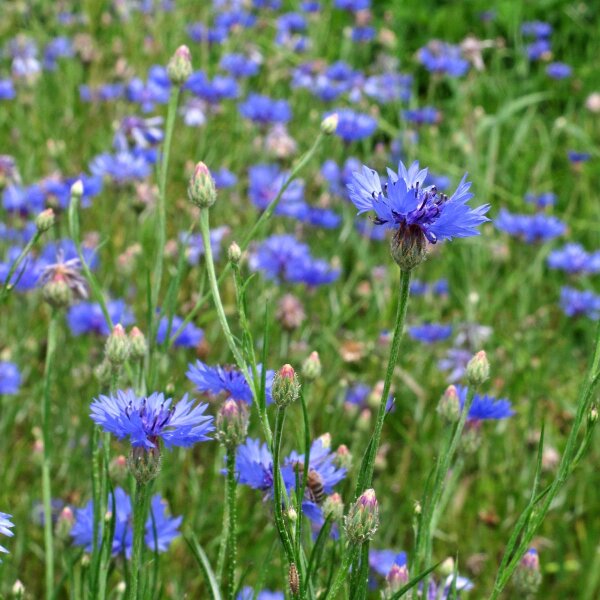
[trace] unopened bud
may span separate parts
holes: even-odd
[[[324,118],[321,122],[320,128],[322,133],[326,135],[330,135],[334,134],[337,128],[339,121],[339,117],[337,113],[334,113]]]
[[[480,351],[474,355],[467,365],[466,370],[466,377],[469,385],[475,386],[479,386],[489,378],[490,366],[485,351]]]
[[[25,591],[25,587],[23,583],[19,580],[17,579],[13,585],[11,589],[11,593],[13,598],[16,600],[20,600],[24,597]]]
[[[288,578],[289,588],[292,596],[296,596],[299,591],[299,576],[297,568],[295,563],[291,563],[289,569],[288,574]]]
[[[242,252],[240,247],[234,240],[230,245],[228,249],[228,257],[229,261],[235,265],[239,264],[242,254]]]
[[[346,445],[343,444],[338,447],[336,452],[335,461],[338,466],[347,470],[350,470],[352,463],[352,455]]]
[[[454,423],[459,420],[461,411],[460,400],[455,385],[450,385],[443,394],[438,404],[437,410],[441,417],[450,423]]]
[[[107,339],[105,346],[105,357],[113,367],[120,367],[126,362],[129,356],[131,347],[130,341],[121,324],[116,324]]]
[[[58,309],[64,309],[71,305],[74,299],[73,292],[65,279],[61,277],[56,277],[44,284],[42,291],[43,298],[51,307]]]
[[[592,406],[588,416],[588,421],[590,424],[594,424],[598,421],[599,415],[599,414],[598,410],[596,406]]]
[[[539,557],[537,552],[534,548],[530,548],[525,554],[521,560],[515,572],[514,579],[515,587],[523,596],[534,595],[537,591],[541,583],[542,579],[540,571]]]
[[[217,415],[216,424],[217,431],[216,436],[219,441],[228,449],[233,449],[245,440],[247,433],[249,417],[246,405],[229,398],[221,407]]]
[[[300,384],[292,365],[286,364],[276,373],[272,387],[272,396],[278,407],[283,408],[289,405],[293,402],[297,400],[300,390]]]
[[[57,520],[56,525],[56,535],[59,539],[64,540],[68,539],[70,533],[73,526],[75,520],[74,515],[72,510],[69,506],[65,506],[60,513]]]
[[[193,174],[190,179],[187,192],[191,202],[200,208],[209,208],[216,202],[216,186],[211,174],[207,166],[203,162],[199,162],[196,166]]]
[[[131,473],[140,485],[144,485],[156,478],[160,470],[161,462],[161,454],[158,446],[148,449],[137,446],[132,448],[127,460],[127,464]]]
[[[297,512],[293,507],[289,507],[287,510],[287,518],[291,521],[289,522],[295,523],[297,520],[298,516]]]
[[[179,86],[183,85],[188,79],[192,72],[191,54],[189,48],[183,45],[178,48],[170,59],[167,65],[167,74],[170,80],[174,85]]]
[[[147,344],[146,339],[144,335],[138,327],[134,326],[131,330],[129,335],[130,349],[130,355],[132,359],[136,360],[140,360],[144,358],[146,354],[147,350]]]
[[[325,499],[323,503],[322,510],[324,517],[326,518],[331,515],[331,519],[335,521],[339,521],[343,518],[344,506],[342,499],[339,493],[333,493]]]
[[[396,593],[409,582],[409,573],[406,564],[400,565],[394,563],[391,568],[386,577],[387,587],[388,585],[388,591],[392,594]]]
[[[357,545],[372,539],[379,525],[379,511],[378,504],[375,493],[373,489],[367,489],[356,501],[351,507],[348,514],[345,518],[345,530],[350,543]]]
[[[111,480],[115,481],[120,482],[124,481],[127,475],[128,459],[123,455],[117,455],[110,463],[109,468],[109,472]]]
[[[439,568],[441,574],[446,577],[453,574],[455,571],[455,560],[451,557],[447,557],[441,564]]]
[[[54,212],[51,208],[47,208],[38,214],[35,221],[36,228],[39,233],[43,233],[47,231],[54,226],[55,222],[55,216]]]
[[[460,449],[466,454],[474,454],[480,447],[482,442],[481,425],[481,420],[467,420],[460,442]]]
[[[313,351],[304,362],[302,366],[302,374],[304,378],[308,381],[313,381],[320,377],[321,373],[321,364],[320,360],[319,355],[316,351]]]
[[[80,198],[83,196],[84,190],[83,183],[81,180],[77,180],[71,185],[70,192],[72,197]]]
[[[318,437],[318,439],[321,443],[322,448],[325,449],[330,449],[331,447],[331,433],[327,432]]]

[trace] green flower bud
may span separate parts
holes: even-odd
[[[136,480],[141,485],[146,484],[156,478],[160,470],[161,464],[161,454],[158,445],[158,440],[154,440],[155,447],[148,450],[147,448],[137,446],[132,448],[127,460],[127,465],[130,471]]]
[[[337,449],[335,459],[336,464],[341,468],[345,468],[348,472],[352,465],[352,455],[346,445],[342,444]]]
[[[326,518],[331,515],[332,520],[337,521],[341,521],[343,517],[344,505],[340,494],[336,492],[327,497],[324,501],[322,507],[323,516]]]
[[[17,579],[13,585],[11,591],[12,598],[15,600],[20,600],[24,598],[25,590],[25,586],[21,581]]]
[[[403,271],[411,271],[425,260],[427,252],[427,241],[419,226],[411,226],[403,226],[398,229],[393,236],[390,244],[391,254],[394,260],[400,267]]]
[[[339,121],[339,117],[337,113],[334,113],[324,118],[321,122],[320,128],[322,133],[326,135],[330,135],[334,134],[337,128]]]
[[[147,343],[144,335],[135,325],[131,330],[129,335],[130,349],[130,355],[132,359],[137,360],[141,360],[145,357],[147,350]]]
[[[304,362],[302,366],[302,374],[304,378],[308,381],[313,381],[319,378],[321,374],[321,364],[318,352],[313,351]]]
[[[54,211],[50,208],[48,208],[39,213],[36,218],[35,223],[38,232],[43,233],[47,231],[53,227],[55,223],[55,216]]]
[[[442,396],[438,404],[437,410],[441,417],[450,423],[454,423],[458,421],[460,417],[461,408],[460,407],[460,402],[456,388],[454,385],[450,385]]]
[[[344,522],[346,534],[351,544],[358,545],[372,539],[379,525],[379,515],[378,504],[375,493],[373,489],[368,489],[361,495],[351,507],[345,518]]]
[[[241,259],[242,253],[241,249],[238,244],[234,240],[230,245],[228,249],[228,257],[229,261],[235,265],[239,264]]]
[[[84,191],[83,182],[80,180],[76,180],[71,186],[70,192],[72,197],[82,198]]]
[[[388,597],[391,597],[409,582],[409,573],[406,565],[401,566],[395,563],[394,563],[391,568],[386,577]]]
[[[469,386],[479,386],[489,378],[490,366],[485,351],[480,351],[474,355],[467,365],[466,370],[466,376]]]
[[[247,433],[249,418],[248,411],[245,405],[229,398],[221,407],[217,415],[216,422],[216,437],[226,448],[230,449],[234,448],[245,440]]]
[[[514,576],[514,581],[515,587],[522,597],[526,598],[533,597],[537,592],[541,584],[542,578],[540,570],[539,557],[537,552],[534,548],[530,548],[525,554],[521,560],[519,565],[516,570]]]
[[[300,390],[300,384],[292,365],[286,364],[276,373],[272,387],[272,397],[279,408],[283,408],[297,400]]]
[[[175,52],[167,64],[167,73],[170,80],[175,86],[182,86],[188,79],[192,72],[191,54],[189,48],[183,44]]]
[[[42,294],[45,301],[54,308],[59,309],[63,309],[68,307],[73,303],[74,297],[72,290],[65,279],[57,277],[45,283],[42,289]]]
[[[121,324],[116,324],[107,339],[105,346],[105,357],[113,367],[120,367],[126,362],[129,356],[131,347],[130,341],[126,334],[124,329]]]
[[[207,166],[203,162],[199,162],[196,166],[193,174],[190,180],[187,191],[189,200],[194,204],[200,208],[209,208],[216,202],[216,186],[211,174]]]

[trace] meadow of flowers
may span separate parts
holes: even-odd
[[[558,0],[445,3],[428,0],[84,0],[3,2],[0,43],[0,597],[54,600],[196,598],[222,600],[600,598],[600,450],[596,441],[600,372],[600,136],[600,8],[596,3]]]

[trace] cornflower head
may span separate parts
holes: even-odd
[[[122,185],[134,181],[143,180],[151,174],[152,170],[151,164],[147,159],[145,155],[129,151],[123,151],[113,154],[105,153],[98,155],[91,161],[89,166],[90,170],[94,175],[112,180],[116,185]]]
[[[142,112],[146,113],[154,110],[156,104],[166,104],[169,98],[171,83],[166,68],[159,65],[153,65],[149,70],[146,82],[139,78],[135,78],[130,81],[127,86],[126,91],[127,98],[132,102],[139,104]]]
[[[199,264],[200,257],[204,255],[204,248],[202,238],[200,234],[190,234],[187,232],[180,232],[179,239],[186,247],[185,252],[189,264],[193,266]],[[228,226],[221,226],[210,230],[210,244],[214,260],[219,260],[221,252],[221,245],[223,240],[231,231]]]
[[[516,413],[512,409],[511,401],[505,399],[497,399],[491,396],[475,394],[467,416],[467,421],[472,423],[472,424],[490,420],[501,420],[512,416]],[[461,411],[467,399],[468,389],[466,386],[454,386],[458,395]]]
[[[456,582],[454,574],[450,574],[442,581],[430,580],[426,594],[426,600],[448,600],[450,597],[460,599],[460,592],[472,590],[474,586],[472,582],[465,577],[456,574]],[[453,588],[457,591],[457,596],[451,596]],[[419,588],[422,594],[422,584]]]
[[[568,243],[562,248],[551,252],[548,257],[547,262],[549,267],[555,269],[559,269],[571,274],[583,273],[584,274],[594,274],[600,272],[600,250],[589,254],[579,243]]]
[[[372,75],[365,80],[363,88],[364,93],[378,102],[382,104],[386,104],[399,101],[399,100],[406,101],[410,99],[412,87],[413,79],[412,75],[395,72],[388,72],[377,75]]]
[[[163,552],[167,550],[171,543],[179,534],[178,529],[182,521],[182,517],[171,517],[167,514],[166,503],[158,494],[151,499],[150,514],[146,522],[144,540],[147,547],[152,551]],[[132,526],[133,514],[131,499],[122,488],[118,487],[114,491],[114,497],[109,495],[107,504],[108,510],[112,513],[114,499],[114,513],[115,527],[111,550],[112,556],[120,556],[131,557],[133,542],[133,530]],[[93,550],[94,526],[94,503],[90,500],[85,507],[74,510],[74,521],[70,534],[75,545],[83,547],[87,553]]]
[[[371,210],[375,212],[374,224],[384,225],[396,231],[391,244],[393,258],[404,269],[411,270],[425,259],[427,241],[433,244],[443,240],[450,240],[456,237],[467,237],[480,234],[476,227],[489,220],[485,217],[490,205],[482,205],[473,209],[466,203],[474,196],[470,191],[471,183],[467,181],[465,175],[456,190],[450,197],[438,191],[435,186],[422,187],[428,173],[427,169],[419,170],[419,162],[414,162],[407,171],[404,164],[399,162],[398,174],[388,169],[388,182],[382,185],[379,175],[373,170],[363,165],[362,171],[353,174],[353,180],[348,186],[350,198],[357,208],[360,214]]]
[[[260,68],[261,61],[256,56],[248,57],[242,54],[231,53],[222,56],[219,64],[220,68],[228,72],[235,78],[241,78],[250,77],[256,75]]]
[[[456,383],[465,377],[467,364],[468,364],[472,357],[472,352],[469,350],[455,347],[448,350],[443,358],[438,361],[438,367],[440,370],[448,372],[446,379],[448,383]]]
[[[271,123],[286,123],[291,119],[292,113],[289,104],[286,100],[275,100],[263,95],[252,93],[243,102],[239,104],[239,111],[242,116],[252,121],[263,125]]]
[[[0,78],[0,100],[11,100],[16,97],[16,93],[12,79],[4,79]]]
[[[162,129],[163,119],[162,117],[145,118],[137,116],[127,116],[122,119],[115,135],[113,143],[114,148],[119,152],[127,152],[132,148],[147,148],[159,145],[163,140],[164,134]]]
[[[110,329],[107,323],[99,303],[89,302],[80,302],[70,307],[67,314],[67,322],[72,334],[76,336],[84,334],[92,333],[103,336],[109,335]],[[125,326],[131,325],[134,321],[134,317],[131,311],[126,305],[124,300],[112,300],[107,302],[107,307],[112,323],[120,323]]]
[[[442,119],[441,112],[435,108],[430,106],[428,106],[418,109],[409,109],[402,111],[403,118],[407,121],[417,125],[430,124],[438,124]]]
[[[337,114],[339,119],[335,135],[341,138],[344,142],[348,143],[366,138],[372,135],[377,128],[377,120],[370,115],[363,113],[357,112],[347,108],[341,108],[324,114],[324,119],[332,114]]]
[[[11,538],[14,534],[11,530],[14,525],[11,521],[12,516],[6,513],[0,512],[0,534]],[[8,553],[8,550],[4,546],[0,545],[0,553]],[[0,559],[0,563],[2,562]]]
[[[206,393],[216,396],[222,394],[227,398],[251,404],[254,397],[250,385],[243,373],[232,367],[210,366],[197,359],[196,363],[188,365],[187,377],[196,387],[199,392]],[[267,370],[265,377],[265,393],[267,405],[272,402],[272,385],[275,374],[274,370]],[[262,372],[262,365],[258,365],[259,377]]]
[[[17,365],[15,363],[6,361],[0,361],[0,395],[13,395],[18,393],[21,383],[21,375]]]
[[[196,348],[204,340],[204,331],[189,321],[185,326],[181,332],[174,340],[173,344],[177,347],[185,347]],[[169,327],[169,318],[165,316],[159,320],[156,338],[157,344],[163,344],[166,338]],[[183,324],[184,320],[177,315],[173,315],[171,323],[170,334],[169,339],[172,340],[175,334]]]
[[[513,236],[522,238],[527,243],[531,243],[547,241],[555,238],[563,234],[566,229],[566,225],[556,217],[539,213],[534,215],[518,214],[511,213],[505,209],[501,209],[494,222],[495,227],[500,230]]]
[[[460,77],[466,74],[469,69],[470,63],[462,56],[461,47],[438,40],[433,40],[417,51],[417,60],[429,71],[435,73],[448,75],[452,77]]]
[[[235,469],[238,483],[242,484],[261,491],[265,493],[265,498],[269,497],[272,493],[273,485],[273,459],[266,443],[261,443],[258,439],[247,438],[245,442],[238,447],[236,455]]]
[[[571,76],[572,72],[572,68],[568,65],[564,63],[558,62],[554,62],[546,65],[546,71],[547,75],[554,79],[558,80],[565,79]]]
[[[387,577],[394,565],[399,566],[405,566],[407,563],[407,556],[405,552],[399,552],[389,549],[380,550],[370,549],[369,552],[369,568],[375,573],[383,577]]]
[[[283,592],[266,590],[262,590],[256,593],[250,586],[245,586],[240,592],[235,600],[284,600],[285,596]]]
[[[593,320],[600,320],[600,295],[595,294],[589,290],[580,291],[571,287],[566,286],[561,289],[560,305],[563,311],[567,316],[572,317],[585,316]]]
[[[543,209],[555,205],[557,198],[555,193],[549,192],[545,192],[537,194],[531,193],[527,193],[524,198],[526,202],[534,205],[538,209]]]
[[[410,327],[408,330],[409,336],[415,340],[420,341],[426,344],[431,344],[448,339],[452,333],[452,326],[432,323],[431,323]]]
[[[197,71],[188,78],[185,88],[191,91],[197,97],[212,105],[217,105],[223,100],[237,98],[239,94],[238,82],[232,77],[221,75],[216,75],[212,80],[207,77],[203,71]]]
[[[80,272],[81,264],[79,258],[64,259],[64,252],[59,249],[56,259],[57,262],[44,266],[39,276],[38,285],[42,288],[44,299],[51,305],[56,308],[65,308],[71,305],[74,301],[87,299],[88,295],[86,280]]]

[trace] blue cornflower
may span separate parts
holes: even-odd
[[[153,111],[156,104],[167,104],[170,93],[170,80],[163,66],[155,65],[150,68],[146,82],[138,78],[133,79],[127,84],[126,93],[129,100],[140,105],[141,110],[145,113]]]
[[[18,393],[21,382],[21,375],[17,365],[14,363],[6,361],[0,361],[0,395],[13,395]]]
[[[555,206],[557,198],[555,193],[549,192],[545,192],[540,194],[528,193],[524,196],[525,201],[536,206],[536,208],[543,209],[550,206]]]
[[[37,57],[38,49],[36,42],[25,36],[19,35],[9,41],[6,49],[8,54],[12,59],[11,69],[14,76],[18,78],[34,78],[41,70],[41,64]]]
[[[40,275],[47,263],[35,259],[28,255],[13,275],[10,283],[17,292],[25,292],[36,287]],[[12,246],[7,250],[5,262],[0,262],[0,283],[4,284],[12,266],[19,256],[21,252],[22,248],[18,246]]]
[[[16,94],[13,83],[11,79],[0,79],[0,100],[11,100],[15,98]]]
[[[522,23],[521,28],[521,32],[524,36],[528,36],[538,38],[547,38],[551,35],[552,31],[552,27],[549,23],[540,21],[531,21]]]
[[[456,575],[456,581],[454,581],[454,574],[449,574],[442,583],[442,581],[437,582],[435,579],[430,579],[427,591],[427,600],[448,600],[454,587],[458,595],[452,597],[457,599],[461,598],[458,594],[463,591],[469,591],[473,589],[474,585],[469,579],[460,575]],[[422,583],[420,587],[422,588]]]
[[[350,142],[360,140],[370,136],[374,133],[377,128],[377,120],[373,117],[367,114],[354,111],[351,109],[344,108],[328,112],[322,117],[325,118],[334,114],[338,115],[338,123],[335,134],[346,142]]]
[[[132,181],[146,179],[152,172],[152,164],[142,155],[126,151],[122,151],[115,154],[103,153],[97,156],[91,161],[89,166],[92,174],[103,177],[108,177],[118,184],[123,184]]]
[[[91,200],[101,192],[103,184],[102,177],[96,176],[89,176],[85,174],[81,174],[77,177],[73,177],[65,179],[61,179],[49,178],[40,182],[40,187],[44,194],[46,204],[52,207],[59,207],[64,210],[68,208],[71,196],[71,187],[75,181],[81,181],[83,188],[83,192],[81,197],[80,204],[83,208],[90,206]]]
[[[4,209],[8,212],[13,212],[24,216],[37,213],[44,209],[45,203],[45,198],[43,190],[40,185],[35,184],[25,187],[17,184],[6,186],[3,192],[2,199]]]
[[[216,395],[223,393],[227,397],[250,404],[254,400],[251,388],[243,373],[234,368],[215,366],[210,366],[198,360],[194,365],[190,364],[186,375],[196,386],[198,392]],[[267,404],[272,404],[272,386],[275,374],[274,370],[267,370],[265,377],[265,396]],[[258,364],[258,374],[262,373],[262,366]]]
[[[74,55],[73,45],[70,39],[63,36],[60,36],[53,39],[45,46],[44,51],[43,65],[46,70],[54,71],[57,67],[58,58],[68,58]]]
[[[408,121],[418,125],[427,124],[438,124],[441,120],[441,112],[435,108],[430,106],[427,106],[419,109],[409,109],[402,111],[403,118]]]
[[[357,382],[347,389],[344,402],[349,406],[357,406],[362,409],[370,407],[369,399],[372,393],[377,391],[371,387],[361,382]],[[394,399],[392,394],[389,394],[386,404],[386,409],[389,413],[394,407]],[[376,394],[378,405],[381,391]]]
[[[189,77],[184,87],[189,90],[196,96],[211,104],[217,104],[225,99],[230,99],[238,97],[239,91],[238,85],[235,79],[229,76],[217,75],[211,80],[201,71],[197,71]]]
[[[448,281],[445,279],[440,279],[430,283],[424,282],[418,279],[411,279],[410,290],[411,295],[418,296],[426,295],[427,294],[444,295],[448,294]]]
[[[209,28],[202,22],[198,22],[188,25],[187,32],[192,41],[198,43],[207,42],[210,44],[222,44],[228,37],[228,30],[224,26]]]
[[[224,189],[235,186],[237,182],[237,176],[227,168],[224,167],[212,172],[213,179],[215,183],[216,189]]]
[[[245,586],[240,592],[237,597],[237,600],[284,600],[285,596],[283,592],[266,590],[263,590],[256,593],[254,591],[251,587]]]
[[[425,46],[419,49],[417,53],[417,57],[420,63],[430,72],[447,74],[452,77],[462,77],[469,69],[469,62],[463,57],[459,46],[437,40],[433,40]]]
[[[116,83],[112,84],[103,84],[96,88],[91,88],[87,85],[83,85],[79,86],[79,91],[80,99],[84,102],[101,101],[106,102],[122,98],[125,93],[125,86],[120,83]]]
[[[452,326],[432,323],[429,323],[418,326],[408,327],[408,333],[412,339],[428,344],[434,343],[448,339],[452,333]]]
[[[364,10],[369,9],[371,5],[371,0],[335,0],[334,6],[339,9],[348,10],[346,11],[356,12]]]
[[[217,14],[214,23],[216,28],[220,29],[231,30],[235,28],[250,28],[254,26],[256,22],[256,16],[238,7],[228,11],[221,12]]]
[[[360,169],[361,163],[357,158],[349,157],[344,163],[342,169],[334,160],[329,159],[323,163],[321,170],[321,174],[328,184],[330,193],[348,199],[348,185],[352,180],[352,174]]]
[[[11,538],[15,534],[10,530],[15,525],[11,522],[12,516],[6,513],[0,512],[0,534]],[[7,549],[0,544],[0,552],[4,553],[8,553]]]
[[[213,417],[204,415],[208,405],[206,403],[193,406],[193,401],[188,399],[186,394],[177,404],[172,405],[172,399],[164,397],[162,393],[153,393],[148,396],[137,396],[132,390],[124,391],[119,390],[115,395],[107,396],[101,395],[92,402],[90,415],[93,421],[105,430],[120,439],[128,436],[133,447],[142,447],[146,449],[156,448],[160,437],[167,447],[177,446],[188,447],[196,443],[208,440],[210,432],[214,430]]]
[[[304,0],[301,4],[302,10],[309,13],[315,13],[321,11],[321,5],[319,1],[313,0]]]
[[[39,257],[40,262],[48,264],[56,262],[57,258],[61,257],[63,261],[79,261],[79,256],[75,244],[71,239],[65,238],[56,241],[48,242],[43,248]],[[99,263],[99,259],[95,248],[83,245],[81,249],[84,260],[91,270],[97,269]]]
[[[263,491],[267,495],[271,493],[273,485],[273,459],[266,443],[262,443],[257,439],[247,438],[245,442],[238,447],[236,455],[235,469],[238,483]]]
[[[501,209],[494,222],[496,228],[509,234],[514,236],[523,238],[525,242],[531,243],[551,240],[563,234],[566,229],[566,225],[556,217],[542,214],[528,215],[511,213],[505,209]]]
[[[151,499],[150,514],[146,522],[144,540],[147,547],[152,551],[165,552],[173,540],[179,536],[179,527],[182,521],[182,517],[170,517],[166,510],[166,503],[158,494]],[[114,490],[114,509],[115,528],[111,551],[113,556],[123,555],[129,559],[131,555],[133,542],[133,515],[131,499],[122,488],[118,487]],[[90,500],[84,508],[74,509],[74,516],[75,520],[70,533],[74,544],[83,547],[87,552],[91,552],[93,548],[94,516],[94,502]],[[112,513],[113,497],[108,496],[108,508]]]
[[[372,210],[376,213],[375,223],[397,230],[396,236],[399,242],[407,242],[423,245],[425,239],[431,243],[454,238],[478,235],[477,227],[488,220],[485,215],[489,209],[489,205],[483,205],[471,210],[467,203],[474,195],[469,191],[471,183],[466,180],[466,173],[451,198],[438,192],[436,187],[422,187],[427,174],[427,169],[419,170],[419,162],[414,162],[408,170],[401,161],[397,174],[388,169],[388,182],[382,187],[381,180],[375,171],[363,165],[362,172],[353,173],[353,181],[348,186],[350,198],[359,210],[359,214]]]
[[[292,116],[291,108],[286,100],[275,100],[263,95],[252,93],[243,102],[238,105],[240,114],[244,117],[260,124],[279,123],[284,123],[289,121]]]
[[[564,79],[570,77],[572,73],[572,68],[568,65],[564,63],[558,62],[554,62],[547,65],[546,72],[551,78],[556,79]]]
[[[204,338],[204,333],[202,329],[189,322],[175,340],[173,344],[177,347],[188,347],[195,348],[201,343]],[[157,332],[156,340],[159,345],[164,343],[167,334],[168,324],[168,317],[165,316],[160,319]],[[171,324],[170,335],[171,340],[176,332],[182,325],[184,320],[177,315],[173,315]]]
[[[591,154],[587,152],[575,151],[576,150],[571,150],[566,153],[570,162],[576,165],[586,162],[591,158]]]
[[[180,241],[185,245],[185,253],[188,260],[189,264],[194,266],[198,264],[201,256],[204,256],[204,248],[202,238],[200,234],[191,234],[188,232],[181,232],[179,236]],[[219,260],[221,252],[221,247],[223,239],[231,232],[229,226],[221,226],[211,230],[209,235],[211,248],[214,260]]]
[[[351,31],[351,37],[352,41],[358,43],[362,43],[367,42],[373,40],[376,34],[375,28],[371,26],[354,26]]]
[[[265,210],[268,206],[278,195],[289,176],[288,171],[282,171],[276,164],[258,164],[250,167],[248,171],[249,183],[248,194],[252,203],[260,209]],[[304,200],[304,184],[303,180],[295,179],[288,187],[280,198],[275,214],[294,217],[304,211],[306,204]]]
[[[446,380],[451,384],[456,383],[462,379],[466,373],[466,368],[473,355],[472,351],[460,348],[450,348],[446,353],[445,357],[438,361],[438,368],[443,371],[449,371]]]
[[[405,552],[396,553],[396,551],[387,549],[381,550],[369,549],[369,569],[383,577],[386,577],[394,565],[403,566],[407,565],[407,556]]]
[[[563,270],[571,274],[578,273],[594,274],[600,272],[600,250],[593,253],[587,253],[581,245],[576,243],[568,243],[561,249],[552,251],[548,257],[547,262],[551,268]]]
[[[582,291],[566,286],[561,289],[561,295],[560,304],[563,311],[568,317],[585,316],[591,319],[596,320],[600,319],[600,296],[588,290]]]
[[[89,333],[93,333],[104,336],[109,335],[110,330],[109,326],[104,317],[100,304],[93,302],[81,302],[70,307],[67,314],[67,322],[72,334],[76,336]],[[131,311],[126,305],[124,300],[112,300],[107,302],[107,308],[110,316],[113,323],[119,323],[124,326],[131,325],[134,321],[134,317]]]
[[[550,55],[551,51],[551,44],[549,40],[545,39],[539,39],[531,43],[526,46],[526,52],[529,60],[538,60],[546,57]]]
[[[250,77],[256,75],[260,68],[260,63],[254,58],[246,56],[242,54],[231,53],[223,56],[219,64],[220,68],[229,72],[232,76],[237,78]]]
[[[506,399],[496,399],[491,396],[475,394],[467,417],[469,421],[498,420],[507,418],[515,414],[510,401]],[[455,387],[458,394],[461,410],[466,401],[468,391],[467,387],[457,385]]]
[[[126,152],[133,148],[147,148],[159,145],[163,140],[164,134],[162,129],[163,117],[157,117],[145,118],[137,116],[127,116],[122,119],[114,139],[113,146],[119,152]]]
[[[391,103],[400,100],[407,101],[410,99],[413,80],[412,75],[393,72],[386,72],[386,73],[370,76],[365,80],[363,88],[364,93],[368,96],[383,104]]]

